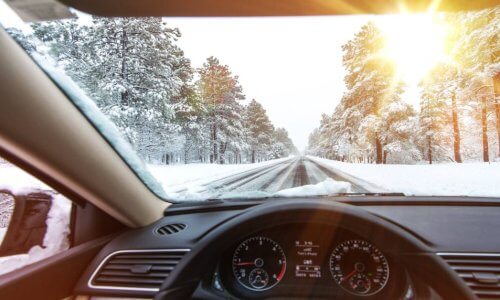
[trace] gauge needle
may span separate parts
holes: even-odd
[[[341,282],[342,282],[348,279],[355,274],[356,274],[356,272],[358,271],[354,270],[348,274],[344,277],[342,278]]]
[[[235,264],[238,266],[242,266],[253,265],[256,263],[252,262],[242,262]]]

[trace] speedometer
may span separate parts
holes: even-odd
[[[330,268],[334,281],[347,291],[355,295],[366,296],[375,294],[382,290],[388,281],[389,275],[389,265],[387,260],[380,250],[367,241],[361,240],[348,240],[338,245],[333,251],[330,258]]]
[[[270,239],[265,237],[253,237],[241,243],[236,249],[233,256],[232,266],[234,275],[240,284],[249,290],[258,291],[268,290],[278,284],[282,279],[286,270],[286,258],[282,249],[277,243]]]

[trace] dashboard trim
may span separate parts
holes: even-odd
[[[187,253],[190,252],[190,249],[182,248],[184,249],[143,249],[125,250],[121,250],[115,251],[109,254],[101,261],[97,267],[93,272],[90,277],[87,283],[87,286],[92,289],[109,290],[138,291],[157,292],[161,289],[158,288],[152,288],[130,287],[110,286],[100,285],[96,285],[92,284],[93,280],[102,267],[112,256],[123,253],[130,253],[153,252],[178,252],[182,251]]]

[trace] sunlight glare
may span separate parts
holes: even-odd
[[[386,38],[386,45],[383,55],[393,60],[397,64],[398,73],[402,80],[409,84],[417,84],[426,74],[430,69],[438,63],[446,60],[445,45],[447,35],[447,31],[444,25],[438,23],[435,15],[427,14],[404,14],[398,15],[388,16],[380,20],[378,25]]]

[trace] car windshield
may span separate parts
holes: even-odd
[[[36,20],[23,15],[9,2],[0,1],[0,22],[4,28],[82,111],[144,183],[161,198],[170,201],[203,200],[218,198],[241,199],[363,194],[500,197],[500,48],[499,33],[500,7],[467,13],[445,13],[296,17],[212,18],[108,18],[92,16],[67,8],[54,20]]]

